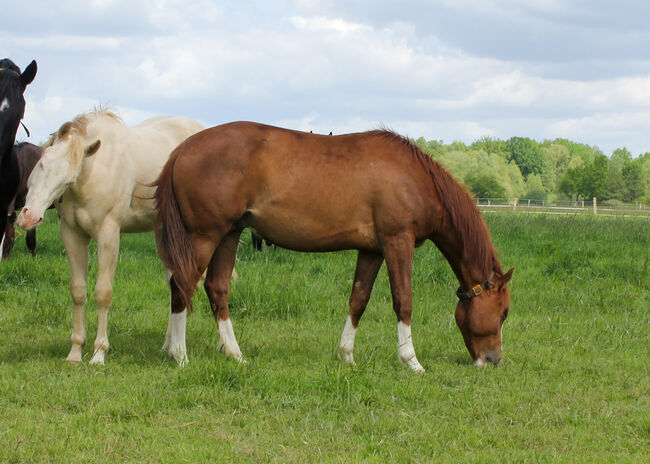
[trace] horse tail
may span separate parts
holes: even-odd
[[[179,146],[171,155],[158,178],[152,185],[156,187],[154,198],[157,211],[156,225],[159,254],[164,264],[172,273],[172,280],[170,286],[176,285],[180,293],[185,307],[192,312],[192,297],[199,279],[198,266],[190,236],[183,221],[179,205],[177,201],[173,186],[173,169],[177,158],[181,151]]]

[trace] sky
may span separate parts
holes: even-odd
[[[24,121],[32,136],[19,129],[18,140],[42,142],[64,122],[99,105],[112,107],[130,126],[161,114],[192,117],[207,127],[243,119],[300,130],[338,134],[387,127],[410,137],[470,143],[482,137],[505,139],[518,135],[538,140],[564,138],[598,147],[608,156],[615,148],[626,147],[635,155],[650,151],[650,2],[643,0],[475,0],[370,1],[262,0],[218,1],[194,0],[123,0],[1,1],[0,58],[8,57],[23,69],[34,59],[38,62],[38,76],[25,92],[27,104]]]

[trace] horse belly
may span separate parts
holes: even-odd
[[[269,206],[256,209],[252,209],[247,223],[252,227],[263,237],[273,243],[284,248],[299,251],[333,251],[347,249],[361,249],[374,251],[379,249],[373,223],[370,214],[355,214],[351,211],[349,215],[335,214],[330,210],[319,208],[286,208]]]

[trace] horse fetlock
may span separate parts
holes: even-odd
[[[86,343],[86,338],[85,333],[79,333],[73,332],[71,335],[70,339],[72,343],[73,347],[78,346],[82,350]]]

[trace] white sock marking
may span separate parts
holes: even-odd
[[[179,367],[183,367],[188,361],[186,349],[186,327],[187,311],[184,310],[180,313],[171,313],[170,318],[169,325],[171,329],[171,334],[169,346],[169,353],[171,357],[175,359],[179,366]]]
[[[353,355],[354,343],[356,333],[356,329],[352,324],[350,315],[348,315],[345,324],[341,337],[338,350],[339,357],[343,362],[350,363],[354,363]]]
[[[400,320],[397,327],[398,331],[398,356],[400,361],[408,365],[413,371],[420,372],[424,372],[424,369],[417,360],[412,340],[410,325],[406,325]]]
[[[222,344],[226,356],[231,357],[242,363],[245,363],[234,333],[233,327],[230,319],[229,318],[225,320],[219,320],[217,324],[218,326],[220,345]]]

